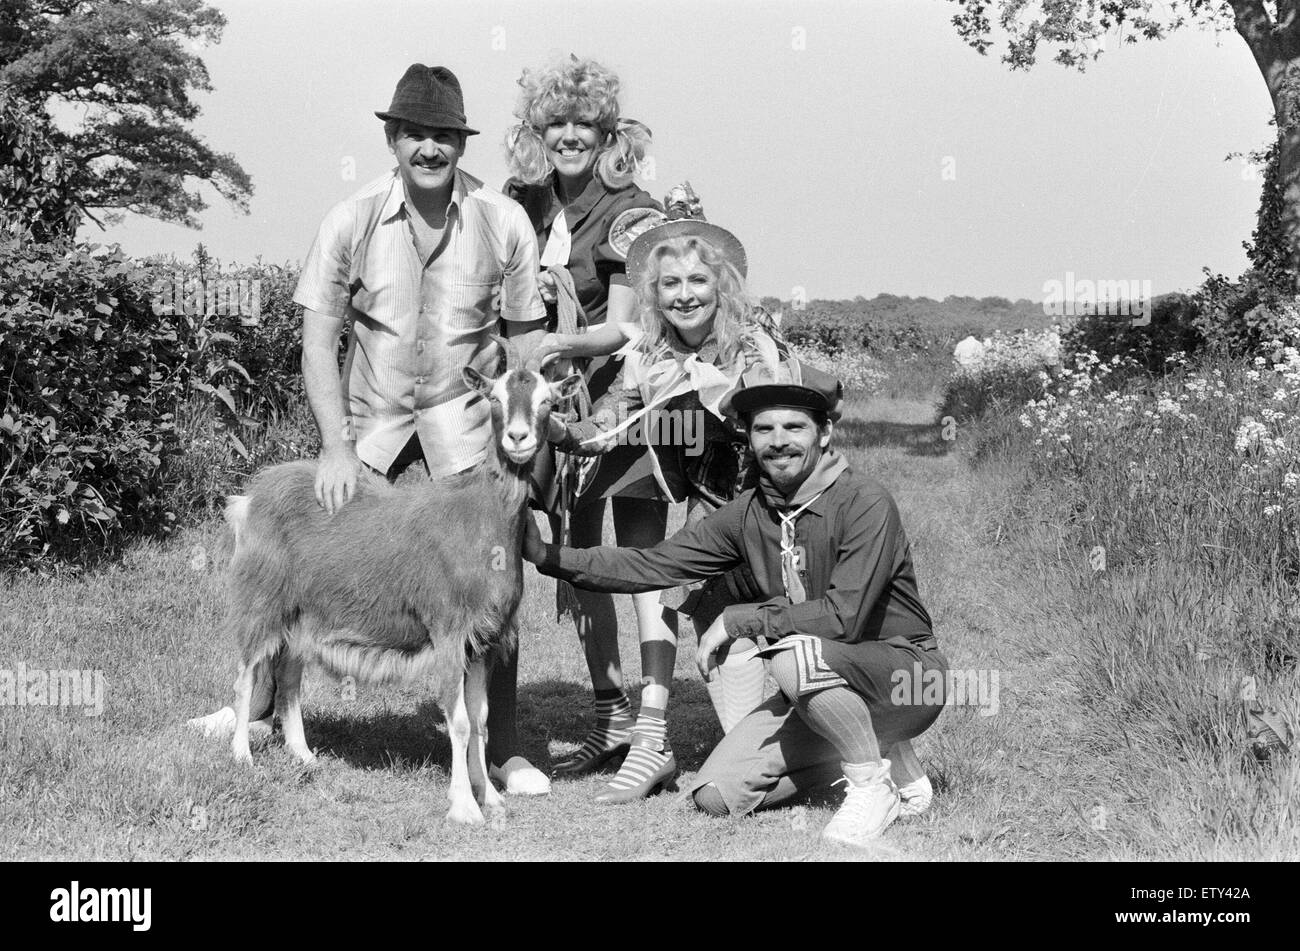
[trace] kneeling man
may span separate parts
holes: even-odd
[[[760,470],[758,484],[695,525],[650,548],[571,548],[543,543],[530,519],[524,555],[544,573],[593,591],[648,592],[739,569],[760,601],[728,606],[700,641],[696,660],[707,680],[717,652],[743,637],[766,643],[771,672],[782,691],[750,712],[717,746],[688,790],[699,809],[714,815],[739,815],[781,803],[842,776],[848,787],[845,802],[823,832],[824,839],[859,846],[881,833],[900,814],[900,795],[883,750],[910,761],[911,788],[928,802],[929,784],[917,767],[908,742],[936,721],[943,701],[900,705],[891,698],[900,674],[912,679],[916,666],[942,674],[947,668],[919,595],[908,542],[892,497],[877,481],[853,471],[830,443],[838,394],[810,374],[805,382],[796,369],[791,382],[744,386],[729,397],[731,412],[743,421]]]

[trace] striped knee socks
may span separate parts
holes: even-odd
[[[568,772],[581,771],[628,741],[634,722],[630,700],[621,687],[595,691],[596,724],[587,734],[580,749],[568,759],[556,767],[556,772]]]
[[[667,742],[665,710],[643,707],[635,722],[631,747],[618,773],[608,785],[611,789],[620,790],[634,789],[650,782],[653,777],[663,771],[673,756]]]
[[[762,658],[758,654],[758,646],[751,644],[748,649],[739,648],[737,642],[718,665],[715,679],[706,683],[706,689],[725,733],[729,733],[742,719],[763,701],[766,672]]]

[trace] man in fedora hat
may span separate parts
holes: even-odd
[[[432,478],[450,475],[477,465],[488,453],[492,430],[488,403],[464,385],[461,367],[493,371],[500,352],[490,338],[499,331],[527,354],[544,335],[545,309],[537,287],[538,255],[535,234],[522,207],[458,168],[469,136],[479,134],[467,124],[460,84],[450,69],[412,64],[399,81],[388,109],[377,113],[398,166],[331,209],[321,225],[302,272],[293,300],[304,308],[302,361],[306,392],[323,442],[316,483],[317,500],[331,514],[350,500],[362,465],[393,479],[418,461]],[[550,782],[518,753],[515,711],[517,660],[512,658],[495,669],[489,689],[489,759],[493,775],[510,793],[545,794]],[[264,668],[255,683],[253,714],[270,718],[275,684]],[[192,723],[208,732],[225,731],[225,710]],[[343,327],[350,326],[347,355],[341,380],[336,347]]]
[[[931,695],[909,703],[895,703],[897,672],[947,670],[917,588],[909,546],[893,499],[879,482],[852,471],[830,442],[839,402],[838,383],[788,362],[774,376],[755,366],[723,405],[744,423],[760,472],[759,485],[653,548],[571,548],[544,544],[531,526],[525,538],[525,555],[541,572],[592,590],[631,592],[657,589],[740,569],[760,596],[756,603],[729,605],[701,638],[696,661],[707,681],[719,648],[738,638],[763,639],[780,693],[758,706],[722,739],[687,790],[697,807],[712,815],[738,815],[780,804],[842,776],[848,787],[844,804],[821,834],[829,841],[863,847],[899,815],[922,810],[930,792],[924,776],[906,784],[906,803],[893,779],[889,752],[912,758],[909,741],[929,727],[941,713],[943,697]]]

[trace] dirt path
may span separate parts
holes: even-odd
[[[995,704],[976,693],[977,706],[950,706],[917,748],[940,792],[929,816],[890,831],[889,844],[911,858],[1082,858],[1106,847],[1104,821],[1117,805],[1105,802],[1105,782],[1079,743],[1090,732],[1086,713],[1069,678],[1070,648],[1080,635],[1076,621],[1066,616],[1035,566],[1021,564],[999,528],[1005,473],[971,469],[933,421],[932,402],[877,401],[865,409],[865,422],[847,420],[838,434],[853,463],[872,473],[895,495],[913,550],[922,594],[953,670],[968,674],[966,684],[996,683]]]

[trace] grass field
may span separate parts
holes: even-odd
[[[316,671],[306,676],[305,715],[308,739],[320,757],[318,767],[304,771],[278,744],[257,753],[252,770],[234,765],[227,744],[188,735],[182,721],[229,702],[234,666],[231,646],[221,628],[223,559],[220,524],[212,522],[165,543],[140,542],[121,561],[84,576],[60,580],[16,579],[0,595],[0,668],[99,668],[105,673],[104,714],[90,718],[73,709],[0,706],[0,838],[8,859],[67,859],[790,860],[883,860],[1252,857],[1261,853],[1251,843],[1223,841],[1196,815],[1193,790],[1121,795],[1114,778],[1126,769],[1115,726],[1082,701],[1074,659],[1084,630],[1062,605],[1054,575],[1028,559],[1007,531],[1008,492],[1017,474],[1005,466],[972,470],[934,422],[934,395],[898,396],[851,406],[835,438],[853,466],[873,474],[895,494],[912,544],[923,596],[953,668],[996,670],[1000,689],[996,714],[984,716],[973,707],[950,707],[916,746],[938,791],[929,814],[895,824],[868,854],[824,846],[817,835],[832,813],[837,796],[736,821],[709,820],[669,793],[624,808],[593,805],[601,778],[558,781],[547,799],[510,799],[508,819],[494,827],[463,828],[444,823],[450,753],[444,725],[426,690],[361,687],[347,700],[338,682]],[[527,756],[544,769],[577,746],[589,719],[590,689],[576,636],[549,613],[552,585],[529,570],[521,621],[520,722]],[[721,735],[692,661],[693,643],[682,643],[670,711],[670,738],[688,778]],[[620,597],[621,643],[629,683],[638,679],[635,631],[628,597]],[[1172,815],[1187,819],[1172,835],[1157,819]]]

